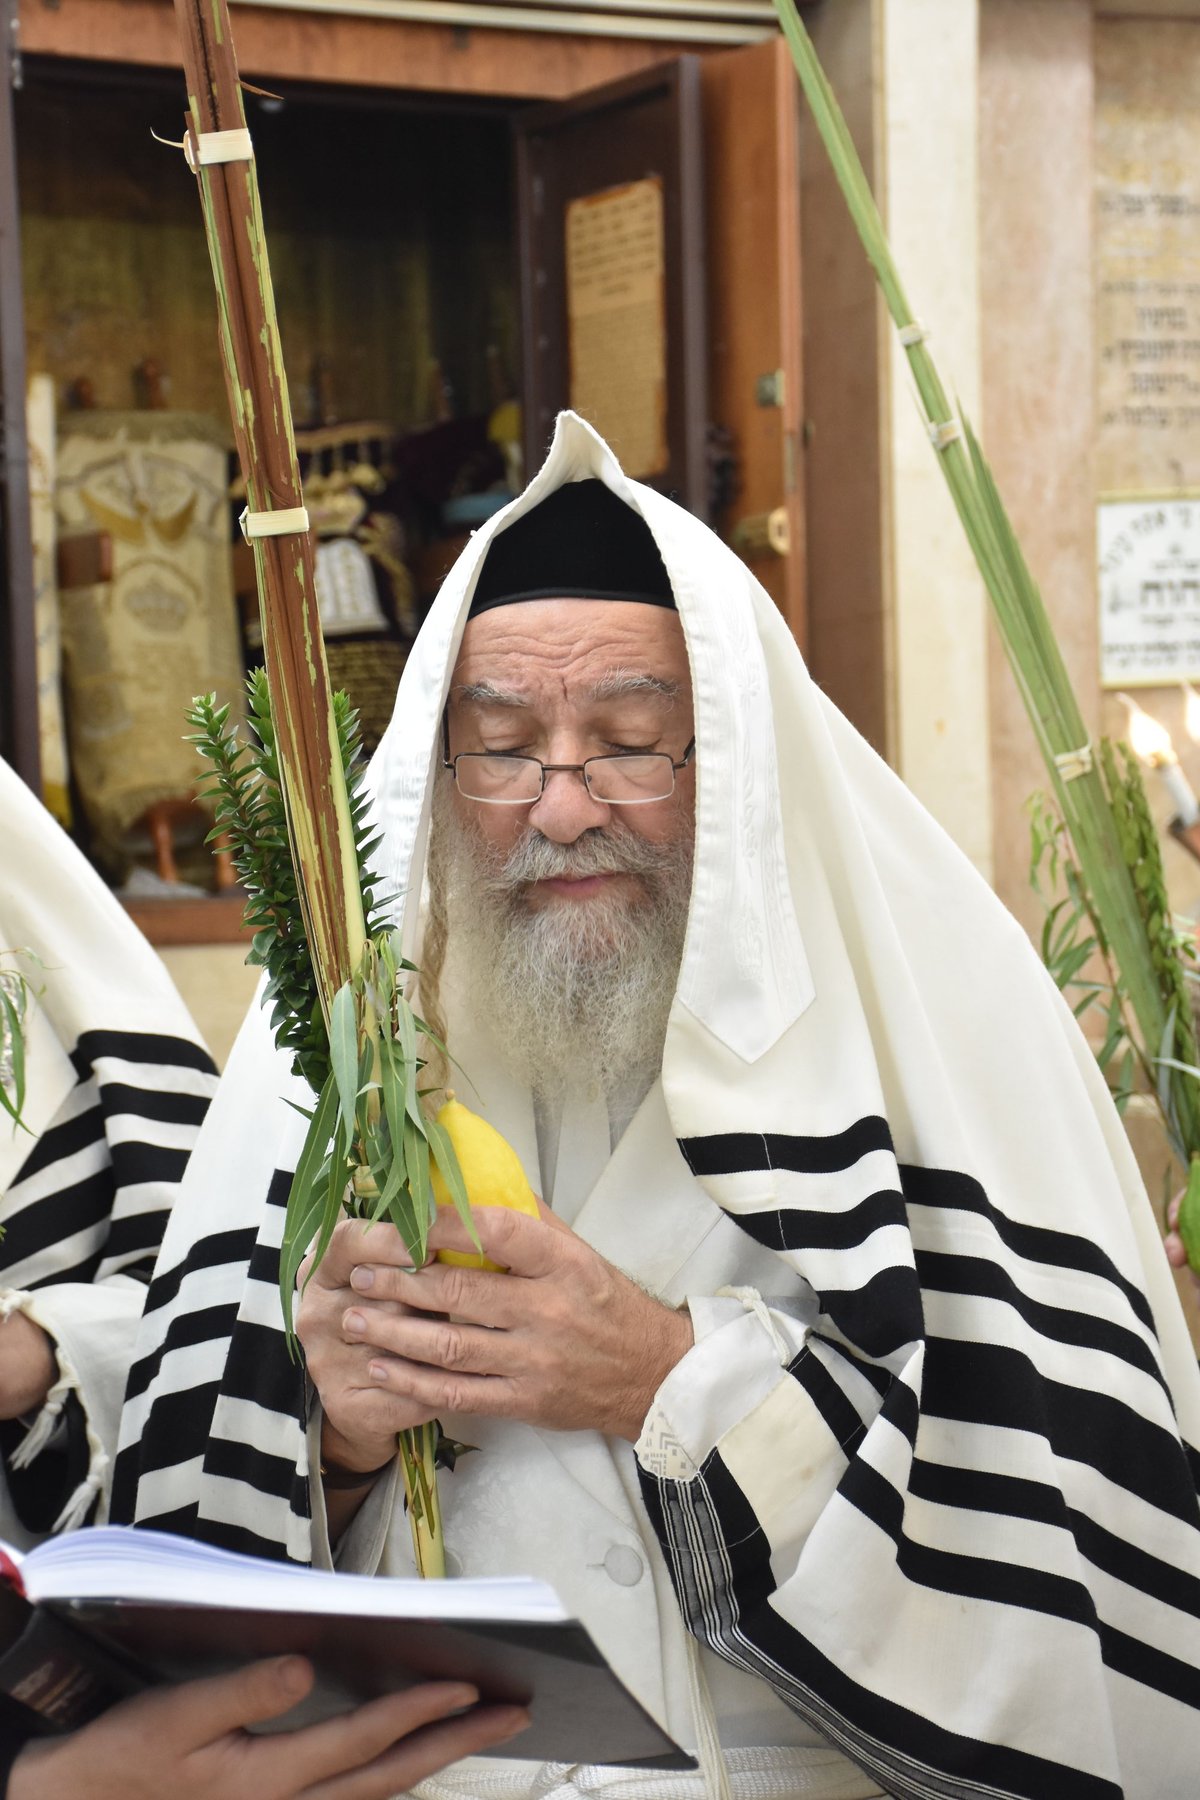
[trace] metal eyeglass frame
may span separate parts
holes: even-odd
[[[689,764],[695,752],[696,741],[693,735],[680,761],[673,761],[667,752],[642,752],[610,754],[588,758],[583,763],[572,765],[549,765],[536,758],[514,754],[505,760],[527,762],[541,769],[541,784],[537,795],[516,800],[491,799],[470,795],[463,796],[479,804],[509,806],[537,804],[544,795],[547,774],[560,772],[581,774],[590,798],[603,805],[632,806],[658,803],[671,797],[675,790],[675,775]],[[604,800],[593,794],[587,772],[589,765],[596,762],[620,762],[629,754],[660,757],[668,762],[672,771],[672,787],[666,794],[656,795],[644,800]],[[499,752],[464,752],[451,758],[449,754],[449,719],[443,714],[443,750],[442,767],[451,772],[457,785],[458,781],[457,763],[463,759],[506,755]]]

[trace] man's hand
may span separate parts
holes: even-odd
[[[40,1408],[58,1375],[57,1363],[53,1345],[48,1335],[22,1312],[13,1311],[7,1320],[0,1322],[0,1419],[12,1419]]]
[[[1178,1231],[1178,1219],[1183,1197],[1182,1191],[1171,1200],[1168,1210],[1168,1233],[1164,1241],[1168,1261],[1175,1270],[1188,1270],[1190,1266],[1183,1241]],[[1191,1273],[1193,1282],[1200,1290],[1200,1276],[1193,1269]]]
[[[356,1220],[343,1220],[335,1228],[327,1252],[309,1281],[309,1259],[300,1268],[296,1330],[305,1352],[308,1372],[320,1396],[324,1415],[322,1450],[326,1457],[345,1468],[365,1471],[379,1467],[395,1453],[397,1432],[434,1419],[437,1410],[385,1391],[370,1377],[371,1350],[345,1333],[343,1323],[347,1310],[358,1298],[350,1286],[351,1270],[363,1263],[399,1268],[411,1267],[411,1258],[394,1225],[367,1226]],[[380,1308],[397,1314],[397,1306]]]
[[[227,1675],[151,1691],[124,1702],[68,1738],[42,1739],[23,1748],[9,1777],[9,1800],[184,1800],[389,1800],[461,1757],[482,1752],[526,1727],[529,1715],[515,1706],[479,1707],[459,1719],[447,1716],[478,1701],[476,1690],[456,1683],[429,1684],[377,1700],[337,1719],[290,1733],[267,1737],[252,1736],[244,1728],[281,1715],[302,1699],[312,1685],[312,1668],[303,1658],[292,1656],[259,1663]]]
[[[555,1430],[590,1429],[636,1441],[658,1386],[694,1342],[690,1320],[651,1297],[561,1223],[482,1206],[473,1213],[484,1251],[506,1274],[433,1263],[410,1274],[391,1258],[379,1264],[362,1255],[350,1278],[353,1304],[340,1321],[345,1340],[365,1349],[366,1379],[375,1389],[426,1418],[447,1412],[508,1417]],[[458,1218],[443,1213],[430,1233],[430,1248],[470,1251],[474,1246]]]

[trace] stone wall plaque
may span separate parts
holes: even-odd
[[[1105,687],[1159,686],[1200,679],[1200,494],[1102,501],[1098,509],[1097,549],[1101,615],[1101,663]]]
[[[1097,487],[1104,494],[1179,492],[1200,487],[1200,105],[1200,29],[1194,20],[1099,20],[1096,27],[1096,331],[1098,366]]]

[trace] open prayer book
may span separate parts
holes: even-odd
[[[123,1697],[151,1684],[217,1673],[265,1656],[295,1651],[313,1660],[317,1681],[308,1699],[266,1729],[284,1730],[334,1715],[364,1701],[427,1679],[462,1678],[476,1684],[484,1700],[525,1703],[533,1716],[529,1730],[492,1753],[530,1759],[684,1769],[695,1766],[617,1679],[582,1625],[568,1617],[553,1588],[532,1578],[400,1580],[333,1574],[222,1551],[172,1535],[120,1527],[79,1530],[23,1553],[0,1542],[0,1692],[27,1710],[31,1727],[45,1733],[74,1729]]]

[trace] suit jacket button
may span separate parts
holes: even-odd
[[[632,1587],[640,1580],[644,1569],[643,1559],[635,1550],[627,1546],[618,1544],[609,1548],[605,1555],[603,1565],[606,1572],[615,1583],[624,1587]]]

